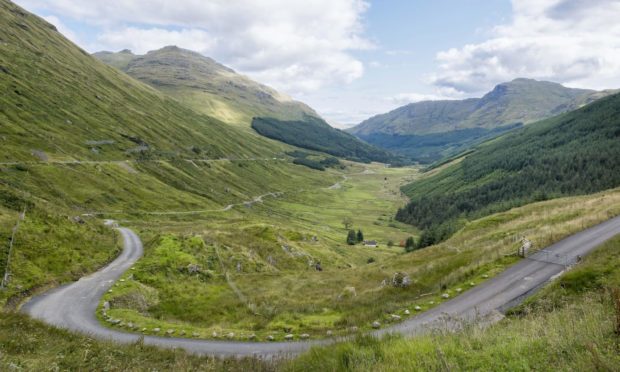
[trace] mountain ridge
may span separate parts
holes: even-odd
[[[196,52],[174,46],[167,46],[156,50],[150,51],[143,55],[136,55],[126,49],[116,53],[105,51],[94,53],[95,57],[107,64],[119,69],[134,78],[158,89],[180,100],[195,110],[217,118],[229,124],[249,128],[253,117],[259,116],[276,118],[283,120],[301,120],[307,115],[320,117],[315,111],[304,103],[296,101],[272,88],[243,75],[211,58]]]
[[[592,90],[565,87],[558,83],[521,78],[499,84],[482,97],[457,100],[423,101],[406,105],[384,114],[377,115],[346,131],[372,144],[422,162],[431,162],[456,153],[511,129],[579,108],[602,97],[612,94],[613,90],[599,92]]]
[[[446,237],[460,225],[463,219],[477,218],[537,201],[567,196],[589,194],[620,186],[620,148],[617,144],[620,137],[620,94],[615,94],[576,110],[523,127],[496,139],[481,144],[458,162],[454,162],[432,175],[403,187],[402,191],[411,198],[409,204],[398,212],[396,219],[430,231],[424,245],[429,245]]]

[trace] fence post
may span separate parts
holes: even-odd
[[[22,213],[20,213],[18,220],[12,230],[7,257],[7,260],[4,272],[4,275],[0,284],[0,289],[4,289],[8,283],[10,274],[9,272],[11,259],[13,247],[16,235],[19,228],[20,221],[25,220],[26,208],[25,206]]]

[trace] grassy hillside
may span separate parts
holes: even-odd
[[[199,114],[161,93],[96,60],[67,40],[47,22],[22,10],[8,1],[1,1],[0,6],[0,18],[4,26],[0,31],[1,47],[0,60],[0,88],[5,93],[0,96],[0,162],[80,159],[85,160],[117,160],[151,157],[206,157],[211,158],[253,156],[277,153],[282,147],[225,124],[215,119]]]
[[[0,312],[0,369],[5,371],[16,370],[38,371],[51,369],[56,370],[144,371],[167,370],[194,371],[274,371],[278,368],[275,363],[263,361],[256,358],[221,359],[193,356],[179,350],[166,350],[138,343],[120,346],[111,342],[105,342],[52,327],[19,314]]]
[[[438,133],[418,135],[408,135],[392,134],[374,133],[366,135],[358,135],[359,138],[380,148],[387,150],[396,155],[424,164],[430,164],[459,154],[486,140],[494,138],[514,129],[522,126],[521,122],[513,125],[508,125],[492,129],[477,128],[459,129],[443,133]]]
[[[490,92],[481,98],[449,101],[428,101],[410,104],[396,109],[391,112],[373,117],[352,128],[350,132],[370,143],[422,162],[431,162],[456,153],[517,126],[530,123],[573,110],[613,92],[596,92],[588,90],[567,88],[555,83],[523,79],[516,80],[498,85]]]
[[[374,188],[386,177],[391,180],[404,170],[397,168],[385,173],[350,175],[340,188],[301,193],[292,198],[270,199],[241,215],[208,213],[176,217],[175,222],[147,216],[125,223],[135,228],[148,244],[144,259],[104,298],[113,305],[106,315],[151,332],[157,328],[197,334],[205,338],[233,333],[235,338],[246,341],[253,333],[260,341],[272,336],[280,340],[290,331],[297,336],[307,332],[312,339],[325,337],[327,331],[343,335],[350,334],[352,327],[370,331],[373,320],[390,325],[390,314],[397,314],[406,319],[405,309],[413,310],[417,306],[425,310],[443,302],[442,292],[456,297],[458,288],[470,288],[497,274],[518,260],[514,254],[524,234],[538,247],[545,247],[569,235],[620,213],[620,193],[616,190],[593,195],[559,199],[533,204],[473,221],[444,243],[406,254],[403,248],[386,246],[389,239],[397,243],[414,233],[389,219],[390,203],[385,199],[392,193]],[[360,228],[367,238],[379,240],[379,248],[345,245],[346,230],[340,221],[349,216],[355,229]],[[397,271],[412,277],[413,284],[406,288],[396,288],[388,284]],[[191,263],[199,263],[200,272],[188,272]],[[321,262],[323,271],[315,271],[315,262]]]
[[[349,134],[332,127],[321,119],[307,116],[301,121],[283,121],[271,118],[255,118],[252,122],[252,128],[262,135],[292,145],[321,152],[355,161],[365,162],[402,163],[401,159],[385,151],[361,141]]]
[[[145,368],[159,369],[244,370],[365,370],[380,371],[403,370],[472,370],[545,370],[546,366],[564,370],[613,370],[618,363],[616,349],[615,320],[616,314],[606,288],[619,287],[617,260],[620,241],[616,239],[585,258],[581,264],[513,313],[509,318],[487,329],[471,326],[460,334],[439,333],[414,339],[390,338],[379,340],[364,338],[325,348],[318,348],[292,361],[269,362],[252,359],[216,360],[189,356],[180,351],[166,351],[138,344],[121,347],[56,329],[16,314],[1,313],[0,318],[0,369],[18,366],[28,370],[57,366],[62,369],[110,369],[141,370]],[[482,249],[481,258],[492,262],[512,250],[508,242],[513,234],[527,233],[538,245],[543,246],[568,234],[620,212],[620,194],[616,191],[593,196],[576,197],[539,203],[482,219],[470,225],[459,239],[433,248],[444,257],[435,263],[427,260],[428,249],[394,258],[394,262],[370,265],[369,269],[375,270],[380,266],[389,266],[421,279],[439,270],[448,272],[447,290],[452,292],[463,281],[483,281],[483,274],[493,275],[502,269],[502,265],[489,265],[468,255]],[[455,259],[456,251],[465,252],[468,266],[452,274],[446,263]],[[410,300],[407,305],[419,303],[427,309],[429,300],[442,301],[439,295],[425,296],[423,301]],[[376,281],[363,272],[353,272],[350,278],[358,278],[359,283]],[[282,288],[290,295],[300,292],[300,296],[309,292]],[[374,305],[381,305],[385,299],[374,299]],[[356,312],[363,308],[354,298]],[[321,282],[316,287],[329,287],[329,283]],[[403,292],[395,292],[395,298],[403,298]],[[394,304],[396,309],[402,309],[406,304]],[[176,330],[187,325],[176,323]],[[189,226],[196,226],[187,222],[186,226],[189,237]],[[128,283],[127,290],[137,283]],[[114,291],[126,290],[118,287]]]
[[[172,46],[161,49],[149,52],[145,55],[134,55],[127,50],[116,53],[106,52],[95,53],[94,56],[105,63],[120,69],[130,76],[151,86],[181,101],[198,112],[207,114],[224,122],[248,129],[254,116],[272,117],[284,120],[299,120],[307,115],[318,116],[311,108],[300,102],[295,101],[271,88],[256,82],[213,60],[198,53]]]
[[[411,198],[411,202],[397,213],[397,219],[429,231],[427,245],[444,238],[459,225],[458,220],[475,218],[536,201],[567,195],[587,194],[620,185],[620,95],[615,95],[591,104],[579,110],[529,126],[479,146],[476,150],[461,161],[429,177],[404,187],[403,191]]]
[[[312,339],[326,337],[328,330],[339,336],[370,329],[375,319],[387,325],[394,313],[406,318],[405,310],[419,306],[425,310],[440,303],[443,291],[453,295],[473,281],[474,286],[518,260],[513,254],[519,237],[526,234],[539,248],[620,213],[620,190],[535,203],[471,221],[444,243],[407,254],[397,243],[419,233],[415,227],[393,220],[397,208],[405,202],[399,187],[420,177],[417,168],[387,168],[383,165],[342,162],[343,167],[333,167],[320,171],[293,164],[292,148],[200,114],[182,103],[99,62],[64,39],[49,24],[5,0],[0,0],[0,49],[0,84],[6,93],[0,99],[0,237],[5,243],[19,220],[9,271],[12,277],[6,289],[0,291],[0,303],[5,311],[30,294],[77,278],[107,263],[120,248],[112,230],[102,227],[102,218],[113,218],[136,231],[145,243],[145,257],[104,297],[112,305],[107,315],[133,324],[154,334],[154,327],[197,333],[204,339],[233,331],[234,338],[246,340],[252,333],[263,340],[270,334],[280,341],[290,331],[297,338],[306,331]],[[266,369],[287,367],[254,360],[215,361],[136,345],[118,347],[54,329],[15,314],[0,315],[0,369],[43,369]],[[347,229],[362,230],[366,238],[380,242],[377,248],[346,244]],[[386,285],[397,271],[411,276],[412,284],[404,289]],[[365,150],[335,141],[360,159]],[[0,246],[0,265],[8,263],[7,244]],[[26,216],[19,219],[25,205]]]
[[[332,128],[320,118],[312,109],[246,77],[238,74],[233,70],[197,53],[175,47],[167,47],[136,57],[126,50],[118,53],[102,52],[93,55],[106,63],[121,69],[129,75],[173,97],[199,112],[208,114],[230,124],[249,129],[250,124],[260,134],[282,142],[355,160],[368,161],[387,161],[392,158],[385,152],[368,145],[349,135]]]
[[[17,233],[9,286],[0,295],[2,303],[11,298],[19,298],[45,286],[72,280],[101,266],[118,251],[112,231],[102,228],[101,215],[184,212],[195,210],[228,211],[238,208],[262,195],[295,192],[303,187],[314,188],[326,187],[338,180],[340,175],[327,175],[294,164],[284,153],[292,148],[230,126],[207,116],[201,115],[159,92],[98,61],[65,39],[50,24],[7,1],[1,0],[0,7],[1,30],[0,85],[5,93],[0,99],[0,235],[7,241],[24,205],[28,206],[26,217]],[[3,243],[0,249],[0,271],[4,274],[8,246]]]
[[[501,322],[486,329],[475,325],[469,325],[463,332],[456,334],[445,332],[408,339],[394,337],[381,340],[366,337],[332,347],[317,348],[285,366],[286,371],[373,371],[418,370],[443,371],[447,370],[508,371],[525,371],[529,370],[548,371],[564,370],[569,371],[614,371],[620,364],[620,359],[617,349],[620,314],[620,267],[614,264],[620,257],[620,238],[616,238],[599,248],[574,269],[547,287]]]

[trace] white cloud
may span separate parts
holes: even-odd
[[[172,44],[199,51],[273,86],[293,93],[314,90],[330,83],[348,83],[362,76],[364,69],[362,63],[352,55],[352,51],[372,48],[373,44],[364,38],[361,20],[369,5],[365,0],[308,0],[303,2],[286,0],[209,0],[117,0],[95,1],[69,0],[17,0],[29,9],[40,9],[84,22],[101,29],[95,48],[117,50],[128,48],[140,53]]]
[[[79,43],[79,39],[75,33],[68,27],[57,17],[53,15],[49,15],[51,16],[47,16],[41,17],[48,22],[56,27],[58,31],[64,35],[68,39],[77,44]]]
[[[458,93],[454,92],[454,94],[433,94],[411,93],[404,93],[398,94],[389,98],[388,97],[388,101],[398,106],[401,106],[417,102],[426,101],[447,100],[456,99],[460,98]]]
[[[161,28],[150,28],[146,29],[133,27],[127,27],[122,29],[106,32],[102,34],[97,38],[100,45],[113,46],[112,50],[129,49],[138,54],[144,54],[149,51],[157,49],[167,45],[174,45],[201,53],[208,53],[215,46],[216,41],[210,34],[204,31],[195,29],[168,30]]]
[[[572,86],[598,89],[620,87],[620,4],[619,0],[513,0],[513,18],[511,22],[494,28],[490,39],[477,44],[471,44],[438,53],[439,71],[430,79],[435,86],[454,89],[467,94],[477,94],[487,91],[495,84],[518,77],[526,77],[556,81]]]
[[[403,56],[412,55],[413,53],[413,52],[409,50],[400,49],[396,49],[394,50],[387,50],[385,53],[386,55],[391,56]]]

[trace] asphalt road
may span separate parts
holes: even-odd
[[[579,256],[584,256],[602,243],[620,233],[620,216],[569,237],[547,248],[541,252],[512,266],[499,275],[430,310],[390,327],[372,332],[378,336],[390,333],[400,333],[410,336],[438,328],[456,328],[464,321],[472,320],[490,322],[497,320],[499,312],[518,303],[565,269],[564,263],[573,264]],[[32,299],[21,308],[23,312],[52,325],[87,334],[100,339],[109,339],[123,343],[137,342],[140,336],[104,327],[96,319],[95,312],[101,297],[125,271],[129,269],[142,255],[143,249],[140,238],[128,228],[118,228],[124,239],[124,251],[116,260],[103,269],[74,283],[57,288]],[[300,353],[315,345],[323,345],[338,341],[334,339],[286,342],[251,342],[202,340],[166,337],[144,336],[144,344],[168,348],[182,348],[192,353],[220,356],[249,356],[254,355],[266,358],[282,357]]]

